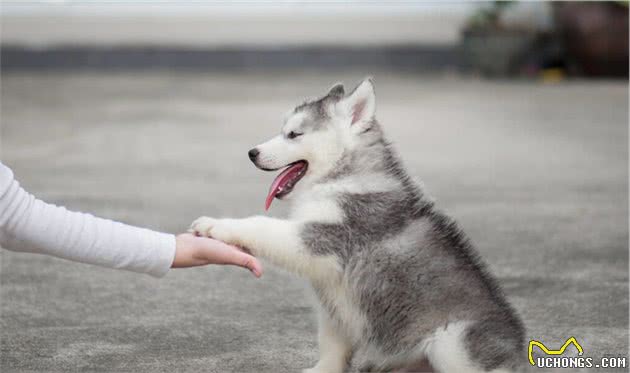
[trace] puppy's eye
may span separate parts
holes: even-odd
[[[294,131],[292,131],[287,134],[287,138],[292,139],[294,139],[298,137],[303,135],[303,133],[298,133]]]

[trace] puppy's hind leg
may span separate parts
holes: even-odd
[[[436,371],[442,373],[457,373],[461,372],[474,373],[512,373],[512,369],[498,367],[505,365],[500,363],[490,365],[485,362],[482,356],[473,353],[476,349],[469,347],[470,342],[468,339],[470,328],[475,328],[476,324],[464,321],[450,323],[446,326],[435,331],[429,342],[427,343],[426,354],[431,364]],[[502,362],[501,349],[490,348],[497,354],[492,357]],[[476,341],[486,346],[493,341],[485,340]]]
[[[304,370],[303,373],[342,373],[346,369],[352,354],[352,347],[348,340],[339,331],[335,329],[328,315],[323,310],[319,309],[318,314],[319,327],[318,332],[318,339],[320,354],[320,358],[317,364],[312,368]]]

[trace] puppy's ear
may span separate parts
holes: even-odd
[[[329,91],[326,96],[335,100],[338,101],[343,98],[345,94],[345,90],[343,84],[341,83],[335,83],[337,84],[333,85]]]
[[[371,78],[367,78],[363,80],[343,102],[347,112],[351,117],[351,124],[354,125],[358,123],[366,123],[372,120],[375,114],[375,108],[376,110],[374,87],[373,82]]]

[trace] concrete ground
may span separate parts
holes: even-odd
[[[555,349],[572,335],[580,341],[587,356],[628,355],[628,87],[626,82],[567,82],[550,85],[525,82],[489,82],[453,77],[435,78],[376,72],[378,116],[413,175],[419,177],[440,205],[460,222],[493,270],[528,327],[528,339],[536,339]],[[182,232],[194,218],[202,214],[239,217],[263,213],[263,201],[272,176],[253,168],[246,156],[247,149],[279,131],[282,114],[304,97],[323,93],[335,80],[356,81],[362,74],[337,72],[210,74],[154,71],[112,74],[86,73],[4,74],[1,93],[2,161],[11,167],[25,188],[45,200],[94,214],[169,232]],[[260,281],[241,269],[217,266],[173,271],[162,279],[1,250],[1,371],[6,372],[46,371],[157,372],[294,372],[314,364],[317,358],[316,327],[303,281],[269,265]],[[287,207],[276,202],[269,214],[282,215]]]

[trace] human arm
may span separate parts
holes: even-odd
[[[171,267],[178,268],[212,263],[245,265],[256,274],[260,275],[260,264],[253,258],[249,256],[246,261],[243,256],[248,256],[235,248],[216,241],[200,241],[191,239],[185,235],[175,236],[96,217],[89,214],[71,211],[39,200],[20,187],[9,168],[0,163],[0,246],[10,250],[44,254],[79,262],[149,274],[155,277],[160,277],[166,274]]]

